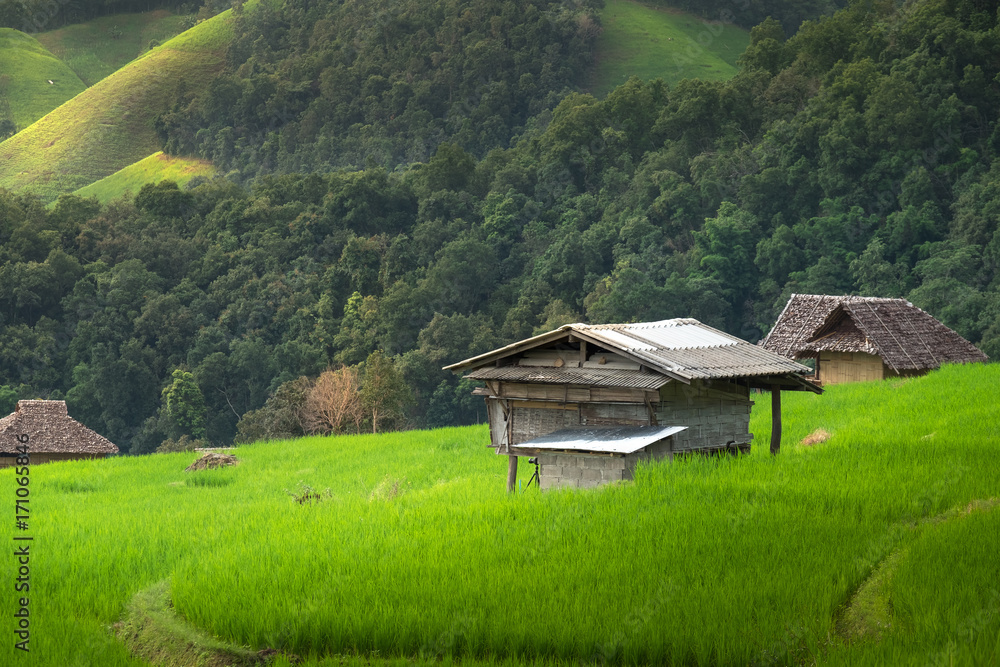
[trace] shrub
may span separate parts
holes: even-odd
[[[233,442],[239,444],[246,444],[263,440],[273,440],[299,437],[305,434],[301,413],[312,383],[306,376],[282,384],[260,409],[249,411],[243,415],[237,425],[237,434]]]
[[[186,452],[210,446],[209,441],[202,439],[192,439],[186,434],[176,440],[170,439],[165,440],[157,447],[156,452],[161,453]]]

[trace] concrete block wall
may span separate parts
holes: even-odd
[[[559,487],[593,488],[605,483],[631,478],[631,471],[626,470],[627,463],[626,457],[565,454],[538,455],[540,486],[542,490]]]
[[[641,451],[623,456],[619,455],[551,454],[538,456],[539,464],[540,488],[545,489],[568,486],[572,487],[587,488],[595,487],[606,483],[633,479],[636,466],[640,461],[646,461],[673,458],[673,447],[671,438],[652,445]]]

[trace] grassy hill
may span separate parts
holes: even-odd
[[[749,43],[749,33],[733,25],[712,23],[693,15],[674,10],[647,6],[631,0],[607,0],[602,15],[603,31],[597,42],[597,63],[591,85],[593,94],[602,96],[634,75],[645,80],[661,78],[672,84],[684,78],[720,80],[732,77],[737,71],[736,61]]]
[[[433,662],[460,656],[470,664],[537,660],[700,665],[793,664],[995,664],[1000,655],[1000,575],[995,565],[995,537],[1000,531],[1000,406],[992,397],[1000,366],[950,367],[924,378],[829,388],[825,395],[789,394],[784,398],[785,446],[778,457],[768,456],[769,399],[761,395],[751,419],[755,451],[739,459],[695,457],[641,469],[634,482],[592,490],[504,493],[506,461],[490,452],[486,427],[252,444],[237,450],[238,467],[185,473],[193,453],[35,466],[30,470],[33,634],[33,665],[137,665],[115,633],[158,664],[193,664],[192,651],[206,664],[214,650],[237,656],[225,664],[250,664],[253,652],[270,647],[304,656],[306,665]],[[832,435],[819,445],[794,444],[819,428]],[[0,612],[12,619],[17,601],[12,595],[0,598]],[[3,488],[14,489],[14,470],[3,470]],[[13,665],[11,641],[0,652]]]
[[[73,70],[87,86],[91,86],[113,73],[147,51],[152,40],[165,42],[182,32],[183,17],[163,10],[157,10],[138,14],[118,14],[38,34],[37,39],[40,43]]]
[[[0,28],[0,120],[11,119],[21,130],[84,90],[86,86],[74,72],[35,39],[19,31],[7,28]]]
[[[136,193],[146,183],[157,183],[163,180],[172,180],[182,186],[197,176],[212,177],[217,173],[210,162],[200,159],[169,156],[160,151],[94,183],[77,190],[75,194],[86,197],[94,197],[104,204],[127,193]]]
[[[222,68],[225,48],[231,36],[227,12],[200,24],[147,53],[86,90],[41,120],[0,144],[0,187],[37,193],[47,201],[90,184],[150,155],[161,148],[151,121],[174,102],[179,84],[196,85]]]

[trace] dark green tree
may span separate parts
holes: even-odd
[[[376,350],[369,355],[364,363],[360,399],[365,410],[373,433],[395,428],[401,428],[405,423],[406,409],[412,401],[411,391],[391,358],[385,356],[382,351]]]
[[[163,405],[168,416],[181,431],[196,438],[202,438],[205,433],[205,416],[206,411],[204,397],[192,373],[177,368],[172,374],[172,382],[162,392]]]

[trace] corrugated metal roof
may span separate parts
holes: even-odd
[[[703,379],[811,372],[804,366],[689,318],[649,323],[612,325],[570,325],[577,331],[610,346],[617,347],[644,361],[651,366],[660,368],[688,379]]]
[[[679,318],[660,322],[612,325],[590,325],[588,331],[600,331],[602,336],[607,336],[610,340],[619,339],[625,347],[629,342],[633,340],[632,349],[653,351],[667,349],[688,349],[739,345],[741,340],[705,326],[696,320],[688,318]],[[610,336],[614,332],[621,332],[624,336]]]
[[[610,426],[606,427],[576,428],[562,429],[536,439],[518,444],[515,448],[526,448],[560,450],[602,453],[629,454],[637,451],[686,429],[686,426]]]
[[[515,382],[559,384],[574,384],[603,387],[624,387],[641,389],[656,390],[668,383],[671,379],[661,374],[629,370],[535,367],[504,366],[500,367],[482,367],[471,372],[465,377],[478,380],[497,380]]]
[[[802,380],[801,376],[812,372],[809,368],[771,351],[720,331],[691,318],[678,318],[647,323],[594,325],[568,324],[557,330],[515,343],[446,367],[455,371],[482,366],[502,358],[557,341],[572,334],[621,353],[654,370],[683,381],[761,376],[794,376],[799,387],[820,390]]]

